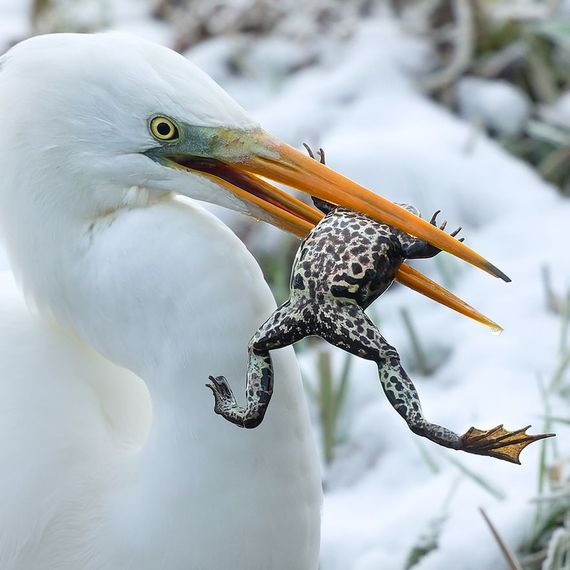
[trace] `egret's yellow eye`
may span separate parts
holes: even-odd
[[[155,138],[162,141],[167,141],[177,139],[179,135],[178,129],[171,119],[163,116],[153,117],[150,123],[150,131]]]

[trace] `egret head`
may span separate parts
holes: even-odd
[[[86,220],[121,207],[135,188],[141,188],[151,196],[172,192],[215,203],[255,216],[298,235],[305,235],[322,214],[271,184],[270,180],[362,212],[426,240],[498,276],[498,270],[466,246],[402,208],[365,189],[267,134],[212,80],[181,55],[165,48],[125,34],[110,33],[93,35],[59,34],[36,37],[17,45],[0,59],[0,171],[4,179],[0,193],[2,202],[18,201],[19,187],[33,188],[31,200],[37,204],[54,203],[61,211]]]

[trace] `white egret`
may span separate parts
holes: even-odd
[[[490,264],[449,236],[268,136],[221,88],[181,56],[165,48],[122,34],[84,35],[62,34],[33,38],[14,47],[0,59],[0,228],[16,278],[34,311],[29,311],[9,276],[0,281],[0,566],[4,570],[157,570],[311,570],[317,568],[321,493],[318,461],[296,363],[290,349],[275,354],[276,382],[274,397],[264,423],[254,431],[241,430],[215,416],[206,383],[209,374],[222,372],[232,379],[245,377],[247,340],[274,308],[273,299],[254,260],[233,234],[215,218],[197,206],[176,201],[175,194],[214,202],[257,217],[301,235],[318,219],[315,211],[264,181],[267,177],[357,209],[396,225],[497,274]]]

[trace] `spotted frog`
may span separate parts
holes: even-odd
[[[470,429],[462,435],[428,421],[424,417],[416,388],[402,366],[398,352],[386,341],[364,310],[393,284],[398,267],[407,259],[429,258],[439,254],[439,249],[404,232],[354,211],[313,198],[315,204],[325,215],[301,244],[294,261],[290,282],[290,296],[255,333],[248,345],[249,363],[246,384],[246,406],[239,406],[225,376],[210,376],[207,386],[212,390],[215,401],[214,411],[239,427],[255,428],[262,422],[273,393],[273,372],[270,351],[290,345],[308,336],[318,336],[352,354],[376,362],[382,387],[392,407],[403,417],[412,432],[445,447],[481,455],[487,455],[519,464],[519,453],[530,443],[552,434],[527,435],[528,427],[510,432],[501,425],[489,430]],[[410,205],[402,205],[417,216],[418,211]],[[438,210],[431,218],[431,224],[437,225]],[[459,228],[449,234],[455,237],[460,232]],[[324,153],[320,149],[320,159],[324,164]],[[439,227],[443,231],[447,225],[444,221]]]

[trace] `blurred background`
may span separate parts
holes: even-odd
[[[530,447],[522,455],[522,467],[448,451],[414,436],[384,399],[375,367],[314,339],[296,345],[323,462],[324,496],[321,570],[570,569],[570,483],[569,479],[570,359],[570,3],[566,0],[304,0],[0,0],[0,53],[33,34],[121,29],[168,46],[186,55],[210,74],[270,131],[298,147],[304,142],[325,149],[328,165],[394,201],[415,204],[427,218],[439,208],[452,227],[463,226],[467,243],[508,273],[514,282],[506,285],[443,254],[415,266],[505,327],[501,337],[396,284],[369,311],[389,342],[395,345],[419,390],[427,418],[461,433],[472,425],[487,429],[503,422],[509,430],[533,423],[532,433],[555,431],[559,437]],[[287,299],[289,268],[299,241],[263,224],[216,209],[256,255],[279,303]],[[0,268],[7,268],[6,257],[0,257]]]

